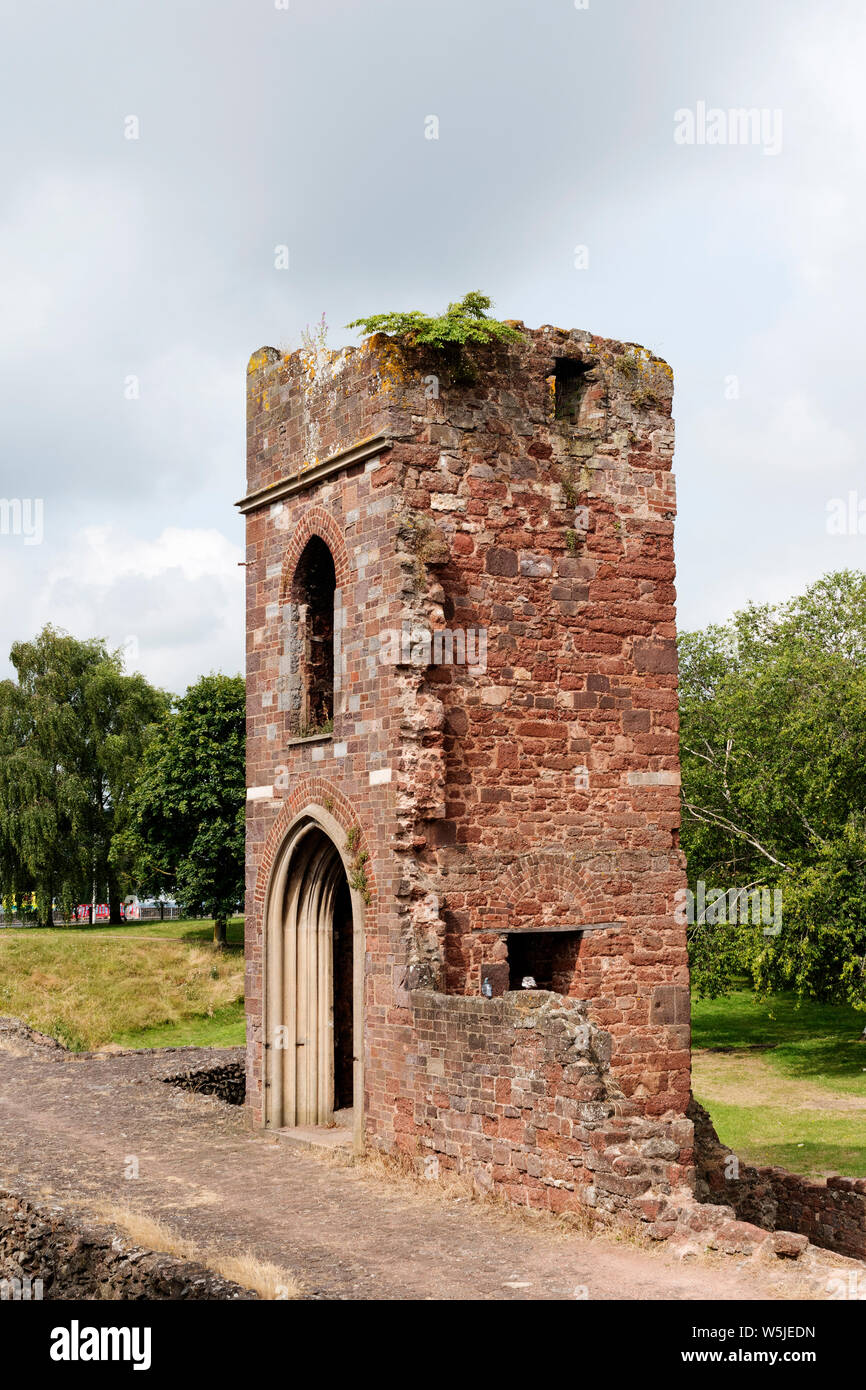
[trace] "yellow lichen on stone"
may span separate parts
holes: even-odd
[[[362,349],[371,355],[375,354],[378,360],[378,370],[377,375],[379,392],[395,399],[399,399],[413,379],[413,375],[407,368],[404,356],[396,342],[385,334],[375,334],[362,342]]]
[[[270,355],[273,350],[266,346],[254,352],[249,359],[247,371],[251,375],[265,368],[272,360]]]

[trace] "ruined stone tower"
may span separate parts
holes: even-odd
[[[457,361],[378,337],[338,354],[257,352],[249,363],[247,517],[247,675],[248,721],[247,915],[248,1103],[256,1126],[346,1126],[357,1143],[407,1152],[429,1172],[455,1167],[522,1202],[559,1209],[585,1203],[610,1220],[623,1213],[662,1223],[673,1194],[692,1180],[686,930],[675,909],[685,879],[679,830],[670,368],[643,348],[548,326]]]

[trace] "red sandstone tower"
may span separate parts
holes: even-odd
[[[352,1129],[356,1143],[406,1151],[428,1168],[456,1167],[522,1201],[557,1209],[583,1203],[610,1219],[621,1213],[661,1222],[674,1193],[692,1182],[686,929],[675,910],[685,879],[679,830],[670,368],[643,348],[544,326],[513,344],[474,349],[470,360],[446,361],[379,336],[340,354],[257,352],[249,363],[247,529],[248,816],[247,841],[248,1100],[254,1124],[287,1128],[336,1125]]]

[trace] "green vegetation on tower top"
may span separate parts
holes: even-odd
[[[436,348],[461,347],[471,343],[487,344],[494,341],[519,341],[522,336],[518,329],[488,316],[487,312],[492,306],[491,298],[476,291],[467,293],[461,301],[449,304],[445,313],[438,316],[427,315],[417,311],[381,313],[359,318],[346,325],[349,328],[361,328],[367,334],[383,333],[389,336],[403,338],[412,346],[428,345]]]

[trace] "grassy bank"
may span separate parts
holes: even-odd
[[[759,1004],[745,989],[718,1001],[693,1001],[693,1089],[698,1100],[710,1111],[721,1139],[747,1160],[760,1164],[775,1164],[816,1178],[835,1172],[858,1177],[866,1176],[866,1043],[860,1040],[866,1017],[850,1008],[797,1001],[787,994]]]
[[[233,919],[229,925],[227,950],[218,950],[212,945],[213,923],[205,921],[152,922],[78,928],[0,929],[0,1013],[15,1016],[78,1051],[107,1046],[234,1045],[244,1042],[243,994],[244,976],[242,919]]]

